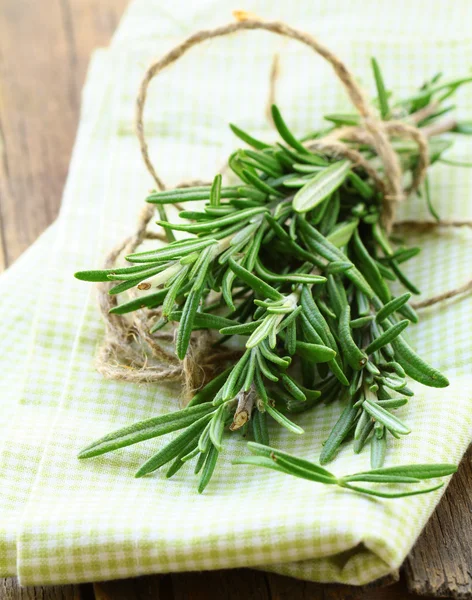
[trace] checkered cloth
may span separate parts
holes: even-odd
[[[248,453],[239,435],[228,436],[214,478],[202,497],[197,494],[191,468],[184,468],[169,482],[160,472],[137,481],[132,475],[167,439],[152,440],[93,460],[78,462],[77,450],[111,430],[177,408],[179,391],[176,385],[139,385],[105,380],[94,369],[93,356],[104,332],[93,287],[73,279],[73,271],[101,265],[106,252],[129,232],[152,182],[142,164],[132,125],[135,92],[146,65],[193,31],[230,21],[233,2],[175,0],[168,6],[158,0],[138,0],[130,6],[109,49],[95,53],[84,92],[81,123],[59,220],[0,280],[0,333],[2,341],[0,394],[5,424],[0,433],[0,575],[19,575],[22,584],[53,584],[127,577],[148,573],[253,566],[309,580],[364,584],[399,567],[440,498],[441,492],[419,497],[381,501],[269,471],[231,465],[233,459]],[[226,127],[229,120],[270,141],[277,138],[265,116],[269,70],[274,51],[281,54],[281,74],[276,96],[284,116],[296,132],[305,133],[320,125],[322,114],[352,110],[329,67],[308,49],[262,32],[246,32],[197,47],[153,82],[145,116],[152,158],[168,186],[191,178],[210,179],[238,143]],[[413,2],[368,0],[356,7],[347,0],[285,2],[281,0],[253,0],[249,8],[261,17],[280,19],[317,35],[353,68],[367,89],[374,93],[368,58],[377,56],[388,84],[400,93],[410,91],[439,70],[451,77],[466,75],[471,52],[469,3],[465,0],[453,4],[439,0]],[[435,390],[413,385],[416,396],[400,413],[414,432],[389,447],[386,464],[459,461],[472,436],[471,297],[422,311],[420,324],[409,328],[412,345],[452,380],[449,389]],[[469,278],[471,231],[464,228],[411,236],[410,243],[424,247],[420,257],[408,263],[407,272],[427,296],[461,284]],[[430,173],[434,200],[443,218],[472,219],[472,180],[467,170],[436,164]],[[270,432],[274,446],[314,460],[339,413],[338,403],[299,416],[306,435],[297,437],[275,425]],[[368,451],[356,456],[347,445],[330,466],[339,475],[369,468]],[[427,218],[424,200],[413,198],[402,207],[402,217]],[[466,118],[471,113],[472,89],[460,91],[456,112]],[[448,156],[467,161],[471,146],[468,138],[458,140]]]

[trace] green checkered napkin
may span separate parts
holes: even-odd
[[[126,424],[177,408],[178,385],[136,385],[105,380],[94,371],[93,354],[104,331],[93,290],[72,278],[74,270],[100,265],[106,251],[130,231],[151,181],[142,164],[132,126],[134,95],[146,65],[194,29],[228,22],[233,5],[230,1],[189,3],[179,0],[166,9],[159,0],[139,0],[130,6],[110,48],[95,55],[84,94],[82,119],[59,222],[0,281],[1,334],[12,345],[0,358],[6,378],[0,383],[7,424],[0,437],[0,575],[19,574],[22,584],[46,584],[118,578],[146,573],[253,566],[312,580],[363,584],[399,567],[440,498],[440,493],[384,502],[272,472],[230,465],[233,458],[247,453],[244,442],[235,435],[228,438],[214,478],[203,496],[198,496],[190,470],[183,469],[170,482],[160,473],[135,481],[133,472],[166,441],[154,440],[82,463],[75,458],[78,450],[95,438]],[[305,47],[254,31],[200,46],[153,83],[146,116],[152,158],[168,185],[191,178],[210,179],[237,143],[225,125],[230,120],[266,139],[276,138],[264,115],[272,53],[280,51],[282,71],[276,99],[289,123],[301,134],[317,126],[323,113],[347,110],[343,92],[329,68]],[[249,8],[265,18],[278,18],[314,33],[345,59],[372,92],[369,58],[374,53],[395,90],[407,92],[440,69],[452,77],[465,74],[472,48],[467,25],[468,2],[457,2],[452,12],[447,2],[365,2],[354,11],[348,0],[287,3],[280,0],[254,0]],[[450,377],[451,387],[438,391],[415,385],[415,399],[401,411],[414,433],[390,447],[387,464],[459,461],[472,436],[472,400],[470,297],[423,311],[420,325],[411,328],[411,342],[423,356]],[[424,247],[422,255],[410,263],[408,272],[427,296],[460,284],[469,278],[470,230],[446,230],[409,240]],[[431,172],[435,203],[444,218],[472,219],[472,181],[467,171],[438,164]],[[298,417],[307,434],[298,438],[274,426],[271,436],[274,446],[314,460],[341,408],[335,403]],[[368,452],[356,456],[345,447],[331,466],[340,475],[369,467]],[[404,217],[428,218],[422,201],[413,198],[401,209]],[[471,112],[471,89],[461,92],[457,112],[465,117]],[[471,144],[466,138],[455,145],[449,156],[467,160]]]

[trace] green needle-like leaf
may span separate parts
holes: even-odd
[[[371,451],[370,460],[372,468],[375,469],[380,468],[384,464],[386,453],[387,445],[387,441],[386,430],[383,426],[381,433],[382,433],[381,437],[375,434],[372,438],[371,445]]]
[[[438,485],[427,488],[420,489],[411,491],[397,492],[383,492],[379,490],[375,490],[359,486],[355,486],[346,482],[343,487],[365,494],[376,497],[393,499],[418,495],[429,493],[437,490],[444,486],[443,482],[438,484]]]
[[[266,183],[256,175],[247,169],[243,169],[242,174],[244,178],[247,182],[251,184],[260,191],[265,194],[274,196],[279,197],[283,197],[283,193],[271,186]]]
[[[193,238],[182,242],[178,242],[170,244],[166,247],[155,250],[130,254],[126,258],[128,261],[136,263],[159,262],[182,258],[194,252],[198,252],[211,245],[215,244],[216,239],[210,239],[200,240]],[[113,272],[118,272],[117,270]]]
[[[390,112],[388,98],[380,68],[375,58],[372,57],[371,61],[375,79],[377,90],[379,106],[382,119],[387,119]]]
[[[384,346],[390,343],[399,336],[402,331],[411,323],[407,320],[403,320],[390,327],[386,330],[378,337],[371,342],[367,347],[365,352],[369,355],[375,352]]]
[[[325,479],[325,482],[334,483],[337,481],[336,477],[326,469],[309,461],[281,451],[277,449],[252,442],[248,442],[248,446],[249,450],[258,456],[275,459],[276,464],[280,460],[286,460],[285,464],[290,463],[321,478]]]
[[[345,408],[330,434],[328,438],[324,444],[323,449],[320,455],[320,464],[326,464],[332,459],[354,423],[358,410],[358,409],[354,407],[352,402],[349,402]]]
[[[380,405],[371,402],[367,400],[363,403],[363,408],[375,419],[384,425],[389,431],[403,435],[411,434],[411,429],[408,427],[401,421]]]
[[[303,218],[297,216],[297,222],[301,230],[305,233],[307,246],[312,250],[318,253],[329,261],[336,261],[349,262],[347,256],[340,250],[325,238],[317,229],[313,227]],[[375,294],[365,278],[357,268],[353,264],[353,267],[345,272],[347,278],[351,280],[368,298],[372,298]]]
[[[373,474],[404,476],[422,479],[421,480],[447,476],[451,475],[457,471],[457,466],[449,463],[437,464],[432,463],[430,464],[418,464],[402,465],[390,467],[386,467],[369,471],[368,473]]]
[[[145,307],[152,308],[161,305],[168,292],[168,289],[164,289],[157,292],[136,298],[111,309],[109,312],[113,314],[125,314]]]
[[[257,260],[255,264],[255,270],[262,278],[268,281],[281,282],[291,282],[313,284],[320,284],[326,282],[326,277],[309,273],[279,274],[273,272],[263,266],[260,260]]]
[[[170,478],[178,472],[184,465],[186,461],[184,460],[190,455],[195,456],[198,452],[198,438],[193,438],[187,445],[176,457],[166,473],[166,478]]]
[[[324,119],[330,121],[339,127],[344,125],[349,126],[357,126],[360,122],[360,118],[358,114],[329,114],[324,116]]]
[[[127,446],[135,444],[148,439],[161,436],[173,431],[184,428],[192,424],[195,420],[207,415],[215,410],[214,406],[205,405],[201,405],[190,408],[188,407],[183,410],[166,414],[130,425],[113,432],[99,439],[80,451],[78,457],[82,459],[97,456]]]
[[[352,166],[350,161],[345,160],[333,164],[320,172],[303,187],[297,192],[293,200],[293,206],[296,212],[300,213],[304,213],[313,209],[334,192],[344,181]]]
[[[187,188],[180,188],[173,190],[167,190],[160,192],[153,193],[146,198],[146,202],[157,204],[170,204],[181,203],[190,201],[205,200],[210,200],[211,192],[211,186],[201,186],[203,187]],[[220,198],[239,198],[239,193],[236,187],[221,187]]]
[[[193,328],[196,313],[200,303],[203,290],[200,288],[190,292],[183,309],[176,340],[176,347],[177,355],[182,361],[185,357]]]
[[[378,323],[382,323],[385,319],[405,305],[411,297],[411,293],[406,293],[391,300],[380,309],[377,313],[375,318]]]
[[[255,215],[263,213],[268,210],[264,207],[256,207],[234,212],[217,219],[214,219],[209,222],[200,222],[192,224],[180,224],[170,223],[168,225],[171,229],[193,233],[209,232],[215,229],[221,229],[221,228],[241,221],[245,222]],[[163,225],[158,220],[158,224]]]
[[[201,494],[205,489],[210,481],[217,463],[219,453],[216,447],[212,445],[209,450],[204,464],[202,473],[198,488],[198,493]]]
[[[214,398],[217,393],[222,387],[226,380],[231,370],[231,366],[207,383],[207,385],[198,391],[193,397],[187,405],[187,409],[192,406],[194,406],[213,401]]]
[[[187,447],[190,441],[198,437],[210,419],[210,415],[205,415],[196,421],[177,437],[142,465],[135,475],[136,479],[142,477],[156,470],[177,456]]]
[[[228,400],[234,398],[239,390],[237,386],[240,377],[245,369],[246,365],[250,358],[251,350],[246,350],[246,351],[233,368],[222,389],[222,400]]]
[[[259,345],[265,339],[270,336],[272,330],[274,330],[277,324],[278,319],[277,315],[270,315],[265,318],[257,328],[251,335],[246,343],[246,348],[253,348]]]
[[[347,304],[342,311],[339,322],[339,340],[343,354],[349,365],[355,370],[359,370],[363,368],[367,361],[367,356],[365,352],[359,349],[352,337],[350,323],[350,308]]]
[[[425,193],[428,209],[431,215],[439,222],[440,220],[440,216],[434,207],[432,203],[430,188],[429,181],[429,179],[426,175],[424,182],[424,187]]]
[[[271,110],[273,121],[279,133],[283,140],[293,148],[299,152],[303,154],[309,154],[309,152],[303,145],[292,133],[289,129],[282,117],[280,111],[275,104],[271,106]]]
[[[220,204],[221,198],[222,178],[222,174],[217,174],[214,179],[211,187],[210,194],[210,205],[217,208]]]
[[[384,407],[382,408],[393,409],[398,408],[407,404],[409,399],[405,398],[391,398],[393,399],[378,400],[377,403],[378,405]]]
[[[262,150],[266,148],[270,148],[270,145],[258,140],[241,129],[235,125],[230,123],[230,127],[234,134],[240,138],[243,141],[249,145],[259,150]]]
[[[225,422],[225,411],[226,409],[224,404],[222,404],[213,415],[209,431],[209,436],[211,441],[217,450],[220,451],[222,450],[222,440]]]
[[[320,363],[329,362],[336,357],[336,352],[330,348],[326,346],[297,341],[296,346],[296,353],[303,358],[312,362],[313,363]]]
[[[252,416],[253,430],[255,442],[264,445],[269,445],[269,435],[267,425],[267,418],[266,413],[259,410],[255,410]]]
[[[235,321],[214,314],[199,312],[195,314],[193,322],[193,330],[198,329],[215,329],[230,328],[235,325]],[[182,319],[183,311],[175,311],[169,314],[169,320],[180,322]]]
[[[267,412],[273,419],[293,433],[299,434],[303,434],[304,430],[299,426],[294,423],[285,416],[274,407],[267,403],[265,407]]]
[[[253,290],[262,297],[274,300],[279,300],[283,299],[283,295],[274,288],[236,262],[232,259],[229,260],[229,265],[232,271]]]
[[[370,324],[371,324],[374,319],[374,315],[370,315],[368,316],[361,317],[357,319],[355,319],[350,321],[350,325],[351,329],[356,329],[363,328]]]
[[[345,246],[350,240],[353,234],[357,230],[358,224],[358,220],[341,223],[328,234],[326,238],[331,243],[338,248]]]
[[[369,284],[382,301],[383,303],[387,303],[389,301],[391,296],[389,288],[381,274],[377,265],[370,255],[361,239],[358,231],[355,231],[353,237],[353,245],[354,251],[360,262],[360,269]]]
[[[292,378],[286,374],[282,374],[281,379],[283,385],[286,389],[297,401],[302,402],[306,402],[307,398],[304,392]]]
[[[396,354],[396,359],[403,368],[408,376],[425,385],[438,388],[447,387],[449,383],[448,379],[433,367],[429,365],[419,357],[400,335],[392,343],[394,349]]]

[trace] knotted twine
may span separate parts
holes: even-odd
[[[156,75],[179,59],[191,48],[207,40],[225,36],[243,30],[263,30],[301,42],[330,63],[360,117],[360,125],[353,127],[341,127],[321,139],[309,143],[306,148],[350,160],[355,168],[363,168],[383,197],[381,220],[386,232],[390,233],[394,224],[398,204],[418,188],[424,180],[429,163],[427,139],[425,133],[429,136],[450,129],[451,125],[432,128],[424,133],[415,125],[423,119],[425,110],[434,110],[432,105],[410,116],[410,123],[396,120],[383,121],[379,119],[351,72],[337,56],[310,34],[293,28],[282,22],[266,22],[242,11],[234,11],[237,21],[211,30],[203,30],[195,33],[148,67],[140,85],[136,103],[135,127],[143,160],[159,191],[166,189],[151,161],[144,131],[143,115],[149,84]],[[235,357],[235,352],[214,350],[210,331],[193,332],[185,359],[181,362],[172,350],[173,333],[159,331],[153,334],[149,332],[152,322],[161,315],[159,310],[138,309],[131,318],[110,314],[109,310],[117,305],[117,296],[108,294],[112,283],[99,283],[99,303],[106,325],[106,334],[97,356],[97,370],[108,378],[140,383],[184,380],[184,399],[187,399],[229,361]],[[163,235],[147,230],[155,210],[151,204],[141,211],[135,233],[115,247],[107,256],[105,268],[112,268],[120,256],[132,253],[146,239],[165,239]],[[391,136],[410,139],[418,145],[418,160],[411,184],[403,190],[401,164],[390,140]],[[382,161],[384,168],[384,179],[377,172],[359,151],[347,145],[348,141],[370,145]],[[472,289],[472,281],[463,286],[418,303],[416,307],[428,306]],[[278,69],[278,56],[276,56],[271,71],[271,86],[270,95],[272,104]],[[439,222],[444,226],[470,226],[471,222]],[[201,186],[203,182],[188,182],[177,187]],[[406,226],[421,225],[421,222],[409,221]]]

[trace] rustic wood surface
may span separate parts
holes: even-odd
[[[465,456],[457,473],[453,478],[441,502],[428,523],[405,563],[405,574],[410,592],[424,595],[429,594],[438,597],[448,597],[466,600],[472,598],[472,445]]]
[[[0,0],[0,270],[11,264],[57,216],[79,117],[80,93],[92,49],[108,43],[128,0]],[[407,560],[401,581],[387,587],[363,589],[346,586],[317,585],[262,572],[242,569],[207,573],[152,576],[127,580],[81,585],[20,588],[14,579],[0,580],[0,600],[232,600],[410,600],[419,596],[408,593],[464,599],[472,597],[472,452],[469,452],[442,502]]]

